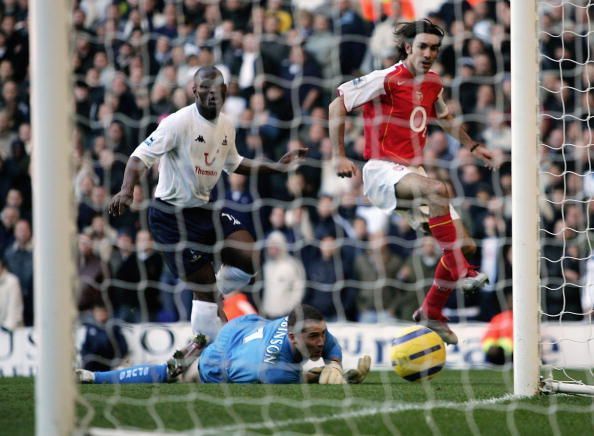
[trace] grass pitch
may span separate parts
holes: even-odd
[[[208,434],[235,434],[239,432],[266,434],[281,432],[340,434],[462,435],[467,434],[496,435],[518,434],[542,436],[552,434],[583,435],[594,434],[594,401],[589,397],[554,395],[519,400],[508,396],[513,389],[511,371],[491,371],[487,370],[459,371],[447,370],[427,383],[408,383],[390,372],[373,372],[363,385],[350,386],[290,385],[208,385],[186,384],[154,385],[81,385],[77,409],[77,428],[101,427],[163,432],[200,430]],[[29,378],[0,378],[0,435],[34,434],[34,380]]]

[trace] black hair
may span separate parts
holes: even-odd
[[[401,22],[396,24],[394,32],[396,50],[397,52],[397,60],[403,60],[407,58],[407,54],[405,48],[405,43],[411,44],[414,39],[418,34],[425,33],[435,35],[442,39],[445,35],[445,31],[439,26],[435,24],[429,19],[420,20],[411,22]]]
[[[301,304],[293,309],[290,313],[288,317],[288,327],[290,331],[293,331],[296,324],[300,322],[302,326],[305,321],[311,320],[316,321],[323,321],[324,317],[320,311],[314,307],[306,304]]]

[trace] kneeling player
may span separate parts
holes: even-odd
[[[234,319],[222,328],[214,341],[208,345],[204,336],[198,336],[182,350],[176,352],[167,363],[159,365],[140,365],[119,370],[95,373],[83,370],[76,370],[81,383],[111,384],[130,383],[165,383],[174,381],[187,370],[197,357],[198,380],[203,383],[266,383],[270,384],[311,383],[330,384],[361,383],[368,374],[371,360],[369,356],[361,357],[357,368],[343,373],[341,348],[334,336],[328,332],[322,314],[316,309],[307,305],[301,305],[292,311],[289,316],[270,321],[255,315],[247,315]],[[302,366],[309,359],[315,361],[324,358],[325,366],[304,373]]]

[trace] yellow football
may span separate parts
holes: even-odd
[[[406,380],[411,381],[427,380],[436,375],[445,365],[446,357],[445,345],[443,341],[435,332],[424,326],[414,326],[402,329],[392,341],[390,355],[392,366],[397,374]]]

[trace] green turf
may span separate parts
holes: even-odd
[[[242,430],[255,433],[283,432],[341,434],[384,434],[423,435],[432,434],[455,435],[474,434],[503,436],[509,434],[545,435],[552,434],[583,435],[594,434],[594,404],[591,398],[565,395],[543,396],[527,400],[499,399],[513,390],[511,372],[484,371],[444,371],[431,382],[423,384],[406,382],[391,373],[372,373],[364,385],[354,386],[292,385],[288,386],[244,385],[199,385],[191,384],[110,386],[106,385],[81,385],[81,394],[77,409],[78,427],[123,427],[147,430],[188,430],[198,428],[210,429],[213,434],[236,433]],[[34,387],[33,380],[28,378],[0,378],[0,434],[33,434]]]

